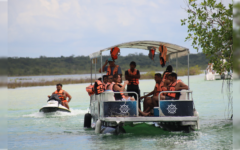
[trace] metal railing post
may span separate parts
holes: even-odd
[[[189,51],[188,53],[188,86],[190,90],[189,81]]]
[[[176,53],[176,72],[177,74],[178,66],[178,53]]]

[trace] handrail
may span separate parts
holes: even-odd
[[[139,106],[138,102],[139,104],[138,99],[138,94],[135,92],[112,92],[115,93],[131,93],[136,94],[137,98],[136,103],[137,101],[137,106],[136,104],[137,110],[137,116],[139,116],[138,106]],[[103,93],[105,93],[104,91]],[[101,99],[101,97],[99,98]],[[102,94],[102,93],[101,92],[101,94]],[[103,100],[101,100],[101,101],[102,101]],[[99,102],[99,101],[98,100],[98,102]],[[99,106],[98,105],[98,107],[99,107]]]
[[[160,100],[160,94],[163,93],[180,93],[181,92],[192,93],[194,91],[189,90],[186,90],[182,91],[161,91],[158,96],[158,100]],[[193,100],[192,95],[191,96],[191,100]]]

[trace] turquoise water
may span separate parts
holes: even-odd
[[[69,104],[73,113],[70,114],[66,113],[58,113],[47,115],[37,112],[41,107],[46,104],[47,96],[55,90],[55,86],[35,87],[11,89],[8,90],[8,149],[36,149],[121,149],[204,149],[232,149],[232,128],[233,130],[232,121],[226,119],[227,115],[226,110],[228,104],[226,95],[221,94],[222,84],[222,80],[214,81],[204,81],[204,75],[198,76],[190,76],[190,89],[194,91],[193,96],[196,108],[200,116],[201,130],[192,132],[193,133],[171,132],[165,131],[147,124],[140,124],[130,129],[131,133],[120,135],[113,135],[109,134],[105,135],[96,135],[92,129],[83,129],[83,121],[84,115],[87,111],[89,104],[89,97],[84,89],[88,84],[63,85],[63,89],[69,92],[73,98]],[[152,91],[155,85],[153,80],[140,80],[140,88],[142,93]],[[187,77],[180,77],[186,84],[187,82]],[[225,87],[223,91],[225,92]]]

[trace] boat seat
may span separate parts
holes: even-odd
[[[187,90],[181,90],[179,100],[186,100],[187,98],[186,94],[187,96],[187,92],[184,92]]]
[[[106,91],[102,93],[101,94],[103,102],[104,101],[115,101],[114,92],[112,91]]]

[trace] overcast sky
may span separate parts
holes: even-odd
[[[13,57],[34,57],[45,56],[52,57],[77,55],[86,55],[104,48],[125,42],[141,40],[152,40],[172,43],[189,48],[192,53],[196,53],[196,50],[192,49],[191,42],[184,42],[187,35],[187,26],[181,26],[180,19],[187,18],[187,14],[183,8],[186,8],[185,0],[102,0],[9,0],[7,5],[7,1],[0,1],[0,25],[1,29],[0,40],[1,47],[6,46],[4,36],[7,32],[6,28],[8,22],[8,56]],[[127,55],[128,53],[143,52],[147,55],[147,51],[139,50],[126,49],[121,51],[121,55]],[[231,0],[221,0],[226,4],[231,3]]]

